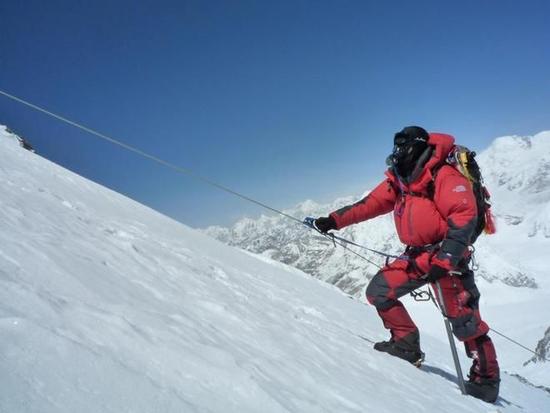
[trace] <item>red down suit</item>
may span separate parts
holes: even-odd
[[[386,179],[362,200],[331,213],[338,229],[394,211],[394,220],[399,238],[407,247],[401,259],[388,263],[371,281],[366,289],[367,300],[375,306],[386,328],[390,329],[393,340],[404,340],[413,346],[419,346],[419,336],[417,327],[398,298],[427,283],[422,278],[434,264],[449,270],[461,271],[461,276],[446,275],[440,282],[447,311],[455,336],[465,344],[467,355],[474,360],[469,376],[474,380],[499,379],[499,370],[494,347],[488,335],[489,327],[481,318],[479,311],[479,292],[475,284],[473,273],[467,268],[470,240],[475,230],[477,219],[477,209],[475,197],[468,179],[452,166],[443,163],[454,145],[454,138],[448,134],[430,133],[428,143],[433,148],[432,155],[421,170],[416,173],[409,184],[405,183],[390,170],[386,171]]]

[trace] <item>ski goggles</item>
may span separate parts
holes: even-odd
[[[423,137],[419,136],[415,137],[401,132],[399,132],[394,135],[394,146],[404,146],[413,145],[420,142],[425,143],[428,141]]]

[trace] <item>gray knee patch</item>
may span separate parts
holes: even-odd
[[[395,305],[396,301],[387,297],[390,291],[390,288],[384,276],[383,272],[379,271],[373,278],[368,285],[366,291],[366,296],[369,303],[375,306],[379,310],[386,310],[390,308]]]
[[[477,331],[479,324],[474,315],[475,314],[471,314],[466,316],[454,318],[449,318],[450,323],[451,322],[453,333],[459,340],[463,341],[475,335]]]

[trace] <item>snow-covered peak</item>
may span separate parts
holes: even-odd
[[[478,158],[483,167],[483,172],[486,183],[491,187],[500,190],[505,190],[516,193],[527,194],[545,194],[536,198],[540,202],[547,202],[550,198],[550,130],[533,136],[511,136],[497,138],[487,150],[480,154]]]
[[[505,136],[495,138],[489,147],[483,151],[483,155],[489,155],[498,154],[499,157],[503,157],[511,152],[521,153],[522,152],[536,151],[541,153],[550,151],[550,131],[543,131],[531,136],[521,136],[517,135]]]
[[[312,210],[318,209],[320,206],[318,203],[312,200],[307,200],[300,203],[297,206],[297,210],[306,213]]]
[[[497,215],[499,227],[511,238],[515,239],[541,237],[550,240],[550,131],[545,131],[532,136],[512,136],[497,138],[490,147],[478,156],[478,161],[481,167],[485,181],[492,195],[493,209]]]
[[[18,140],[17,139],[17,135],[14,134],[7,126],[3,125],[0,124],[0,139],[4,140],[8,140],[12,142],[13,144],[17,144]]]

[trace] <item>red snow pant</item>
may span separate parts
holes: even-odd
[[[499,379],[499,369],[495,350],[492,342],[488,335],[489,327],[481,318],[479,310],[479,302],[480,294],[475,284],[473,272],[465,268],[461,276],[449,275],[439,280],[448,317],[451,323],[454,335],[464,343],[467,356],[474,360],[470,372],[470,380],[478,381]],[[409,345],[413,344],[419,346],[419,335],[418,330],[403,304],[397,299],[426,284],[420,277],[429,272],[431,253],[424,251],[413,257],[404,256],[388,264],[377,273],[368,285],[366,292],[367,300],[376,307],[385,327],[391,331],[392,338],[396,341],[402,340]]]

